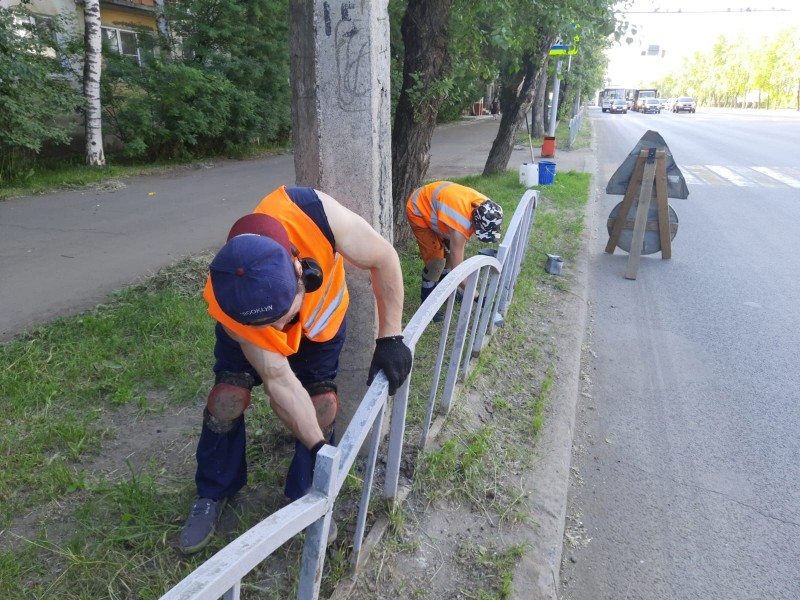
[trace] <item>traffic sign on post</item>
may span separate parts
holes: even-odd
[[[574,55],[578,53],[579,36],[575,34],[572,44],[555,44],[551,46],[549,53],[551,56],[556,55]]]
[[[580,37],[577,32],[580,28],[579,24],[573,20],[572,23],[572,27],[575,32],[571,44],[562,44],[560,43],[552,45],[549,52],[549,55],[573,55],[577,54]]]
[[[576,49],[573,53],[572,45],[557,44],[552,46],[551,47],[549,53],[551,56],[558,55],[562,55],[573,54],[577,52]]]

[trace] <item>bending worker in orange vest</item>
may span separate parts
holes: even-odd
[[[178,542],[184,553],[197,552],[211,540],[226,500],[245,485],[247,478],[244,412],[250,403],[251,389],[262,383],[273,411],[295,436],[295,452],[287,475],[284,493],[292,501],[310,491],[317,452],[326,444],[335,444],[334,424],[339,402],[335,380],[346,330],[345,317],[350,299],[345,281],[344,259],[370,271],[378,312],[378,335],[367,382],[368,386],[381,369],[389,381],[389,393],[393,395],[411,371],[412,356],[402,337],[403,280],[399,260],[393,246],[360,217],[328,195],[311,188],[282,187],[265,197],[252,214],[242,217],[233,225],[226,243],[212,261],[204,292],[210,314],[216,319],[215,384],[209,393],[197,449],[196,498]],[[332,521],[329,541],[335,537],[335,525]]]
[[[437,181],[416,189],[409,197],[406,209],[408,221],[416,238],[424,265],[421,286],[421,302],[427,298],[444,275],[463,262],[465,246],[473,234],[482,242],[493,243],[499,241],[503,215],[501,207],[483,194],[469,187],[446,181]],[[438,315],[434,320],[442,320],[442,316]]]

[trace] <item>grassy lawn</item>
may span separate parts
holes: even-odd
[[[204,399],[212,382],[213,327],[200,294],[210,257],[197,255],[134,286],[120,291],[90,312],[35,328],[0,347],[0,405],[3,415],[0,452],[0,597],[49,599],[156,598],[237,535],[281,505],[279,495],[292,441],[258,395],[248,413],[250,478],[248,487],[263,492],[257,510],[239,510],[228,539],[219,539],[197,555],[185,557],[177,549],[177,537],[194,495],[193,454]],[[554,278],[543,273],[543,250],[562,255],[568,263],[579,253],[590,175],[559,171],[554,185],[544,186],[528,253],[513,304],[519,307],[555,299],[540,292],[543,286],[556,292],[569,290],[570,277]],[[295,540],[245,581],[243,598],[292,598],[290,590],[300,559],[301,544]],[[446,481],[437,465],[457,462],[477,480],[486,475],[483,459],[501,431],[476,431],[465,444],[448,447],[424,471]],[[519,185],[516,171],[490,177],[472,177],[456,180],[484,192],[503,206],[508,221],[525,189]],[[414,247],[400,250],[406,281],[406,319],[418,307],[420,262]],[[346,568],[349,546],[340,526],[339,540],[328,561],[323,587],[329,591]],[[417,390],[409,420],[412,428],[423,419],[426,372],[415,368],[412,390]],[[436,352],[434,339],[417,347],[417,364],[425,362],[425,352]],[[356,473],[344,489],[347,500],[358,497],[358,479]],[[509,331],[519,317],[512,308],[507,319]],[[466,255],[472,256],[480,246],[472,241]],[[516,561],[521,553],[517,549],[508,555]],[[541,410],[531,416],[534,429]]]

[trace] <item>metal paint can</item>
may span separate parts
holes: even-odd
[[[563,263],[563,258],[557,255],[545,254],[547,255],[546,272],[556,275],[560,275],[562,271]]]

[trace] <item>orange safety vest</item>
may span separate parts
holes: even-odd
[[[469,187],[446,181],[436,181],[421,187],[412,192],[407,203],[406,211],[409,221],[419,226],[430,229],[442,238],[450,239],[450,230],[456,230],[469,239],[474,233],[472,218],[473,208],[487,200],[486,196]]]
[[[298,322],[281,331],[268,327],[257,328],[238,323],[223,312],[216,301],[211,284],[210,275],[207,279],[203,295],[208,304],[208,313],[227,328],[261,348],[287,356],[297,352],[302,336],[316,342],[329,341],[339,331],[349,304],[349,293],[346,285],[343,257],[331,249],[331,243],[313,219],[294,203],[283,186],[264,198],[253,212],[266,214],[278,219],[286,229],[290,241],[298,249],[300,258],[313,258],[320,264],[323,274],[323,284],[317,291],[304,294]]]

